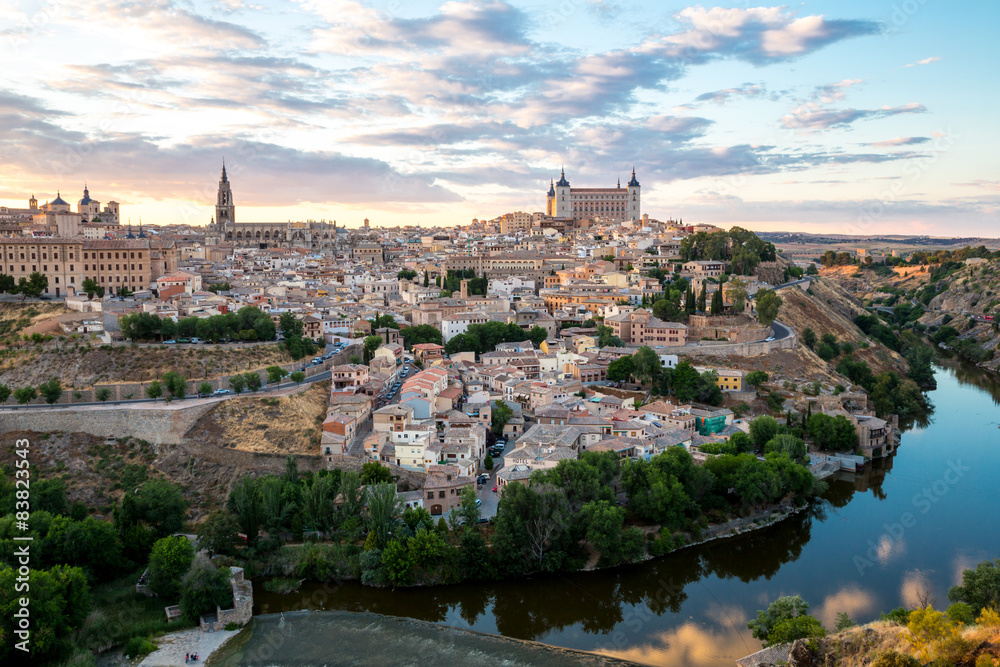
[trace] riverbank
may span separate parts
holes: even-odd
[[[192,665],[205,664],[212,655],[231,639],[237,635],[240,631],[230,631],[204,632],[196,628],[162,636],[156,639],[158,646],[157,650],[151,653],[138,663],[137,667],[188,667]],[[194,663],[185,662],[185,656],[197,654],[200,659]]]
[[[465,667],[523,667],[545,664],[549,667],[623,667],[644,664],[597,654],[411,619],[366,612],[331,611],[327,612],[294,612],[258,616],[231,642],[209,660],[205,667],[263,667],[311,664],[365,666],[408,664],[461,664]]]

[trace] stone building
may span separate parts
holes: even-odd
[[[215,214],[206,229],[205,243],[209,246],[222,244],[263,249],[279,247],[301,247],[313,249],[333,248],[337,245],[338,233],[336,222],[267,222],[253,223],[236,221],[235,203],[230,182],[224,164],[217,192],[217,201],[215,207]]]

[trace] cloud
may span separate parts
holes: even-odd
[[[935,56],[936,57],[931,57],[912,63],[903,66],[903,68],[908,68],[925,65],[941,61],[943,58]]]
[[[790,114],[783,117],[781,123],[784,128],[789,129],[820,130],[836,127],[845,127],[861,119],[873,119],[911,113],[923,113],[928,110],[922,104],[912,103],[897,107],[884,106],[878,109],[843,109],[839,110],[827,109],[816,103],[806,103],[792,110]]]
[[[897,137],[889,139],[873,142],[866,144],[873,147],[882,148],[889,148],[906,145],[912,145],[925,143],[932,140],[928,137]]]
[[[847,89],[856,85],[863,83],[863,79],[845,79],[839,82],[817,87],[813,93],[813,99],[823,104],[827,104],[845,99]]]
[[[765,90],[762,85],[750,83],[745,83],[737,88],[728,88],[704,93],[695,98],[695,102],[712,102],[718,104],[725,104],[735,97],[758,97],[764,94]]]

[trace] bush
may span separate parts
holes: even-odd
[[[875,660],[871,663],[870,667],[920,667],[920,662],[912,657],[893,650],[889,650],[878,654]]]
[[[899,625],[905,625],[909,619],[909,611],[903,607],[899,607],[891,611],[880,615],[880,620]]]
[[[156,650],[157,647],[151,642],[145,638],[141,637],[132,637],[126,643],[123,652],[124,656],[131,659],[143,657]]]
[[[181,592],[181,580],[188,571],[194,558],[194,550],[189,540],[184,536],[163,538],[154,543],[150,557],[149,566],[149,579],[151,588],[160,596],[169,600],[175,600]]]
[[[965,625],[972,625],[975,619],[975,615],[971,606],[963,602],[955,602],[945,611],[950,620]]]
[[[194,624],[201,615],[213,612],[218,607],[225,609],[231,608],[233,604],[232,588],[229,581],[230,575],[230,568],[216,567],[206,556],[200,556],[192,565],[182,580],[180,605],[184,618]]]

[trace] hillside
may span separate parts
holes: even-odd
[[[86,388],[98,383],[122,381],[146,381],[157,378],[169,371],[177,371],[189,379],[204,378],[235,371],[244,371],[269,365],[289,363],[292,359],[283,348],[276,344],[241,345],[227,348],[223,347],[185,348],[153,345],[134,348],[126,344],[98,345],[65,337],[58,337],[40,344],[22,343],[0,351],[0,382],[12,387],[35,386],[56,376],[66,388]]]
[[[186,434],[186,440],[244,451],[282,454],[317,454],[322,423],[326,415],[329,382],[316,382],[300,393],[273,398],[250,396],[233,398],[223,402],[199,420]]]
[[[781,290],[780,295],[783,301],[778,317],[779,321],[794,327],[800,338],[800,349],[815,365],[826,366],[825,362],[801,344],[802,331],[810,327],[819,338],[824,334],[832,334],[841,342],[850,342],[856,346],[855,358],[865,360],[875,372],[887,370],[906,370],[906,362],[899,354],[870,340],[854,323],[855,317],[866,312],[861,303],[836,281],[830,278],[822,277],[812,282],[808,293],[795,287]],[[858,344],[868,343],[868,348],[861,349]]]
[[[245,397],[224,401],[195,425],[180,446],[160,445],[130,438],[113,441],[81,433],[43,433],[13,432],[4,434],[9,440],[25,436],[32,444],[32,465],[45,478],[63,476],[69,502],[83,501],[97,513],[108,514],[112,506],[119,501],[125,488],[133,488],[146,479],[162,477],[180,485],[191,504],[190,517],[195,521],[224,502],[234,484],[245,474],[256,475],[283,470],[286,454],[316,454],[321,421],[316,418],[325,415],[328,382],[311,384],[298,393],[277,398]],[[0,451],[0,465],[15,465],[13,447]],[[299,466],[305,471],[310,463],[303,459]]]
[[[50,328],[55,321],[55,317],[68,311],[61,303],[17,303],[5,302],[0,304],[0,342],[12,340],[39,330]]]
[[[857,626],[810,641],[798,640],[793,646],[788,665],[835,665],[839,667],[887,667],[928,664],[967,667],[994,666],[1000,663],[1000,626],[963,625],[958,631],[959,640],[934,642],[925,651],[918,651],[913,642],[913,636],[906,626],[886,621],[877,621],[863,626]],[[937,659],[932,662],[926,662],[929,656]]]

